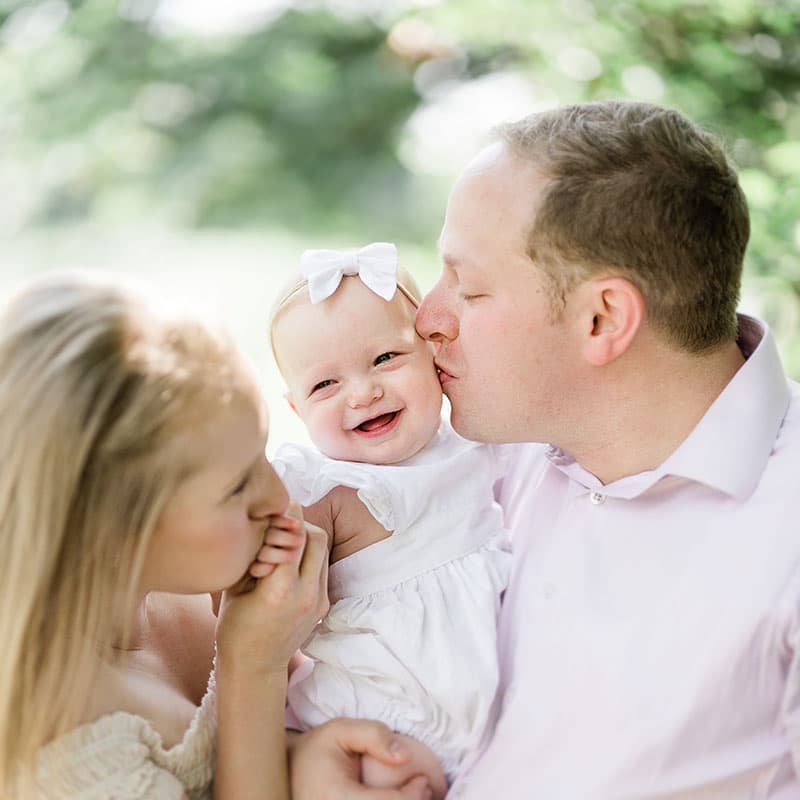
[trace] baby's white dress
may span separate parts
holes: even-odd
[[[353,488],[372,515],[392,535],[331,565],[329,576],[330,609],[302,650],[311,658],[292,673],[288,690],[289,720],[304,730],[337,716],[380,720],[394,730],[422,741],[436,753],[449,780],[480,742],[498,682],[496,624],[501,598],[510,573],[510,547],[500,508],[493,500],[493,488],[499,469],[493,448],[464,440],[444,421],[435,437],[421,452],[402,464],[388,466],[331,460],[312,448],[292,444],[281,446],[273,463],[293,499],[308,507],[340,485]]]

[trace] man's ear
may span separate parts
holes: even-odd
[[[284,397],[292,410],[295,414],[299,416],[299,412],[292,398],[291,392],[288,389],[284,391]]]
[[[584,327],[583,353],[588,362],[595,366],[602,366],[614,360],[625,353],[639,330],[644,319],[645,307],[644,299],[638,288],[626,278],[612,277],[587,281],[584,285],[582,316]]]

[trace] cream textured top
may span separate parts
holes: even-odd
[[[214,765],[214,748],[216,729],[216,698],[214,674],[212,672],[205,695],[182,741],[166,750],[162,745],[161,736],[145,718],[125,712],[114,712],[70,731],[42,748],[38,758],[37,775],[38,797],[43,800],[180,800],[185,793],[191,800],[210,800]]]

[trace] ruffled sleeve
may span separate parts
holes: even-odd
[[[295,444],[283,444],[271,462],[292,498],[304,506],[312,505],[340,485],[355,489],[359,498],[379,523],[388,531],[394,531],[401,525],[397,515],[402,509],[395,500],[397,492],[392,490],[392,485],[370,465],[330,459],[313,448]]]

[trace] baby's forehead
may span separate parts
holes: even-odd
[[[340,288],[332,296],[317,304],[312,304],[307,294],[294,296],[275,317],[272,330],[272,342],[276,357],[281,366],[311,362],[338,347],[344,355],[351,350],[350,343],[362,345],[372,342],[376,343],[396,337],[415,337],[416,308],[402,292],[398,291],[391,301],[385,301],[364,287],[363,293],[356,287]]]
[[[345,276],[334,293],[319,303],[312,303],[306,286],[293,294],[280,310],[279,316],[284,316],[293,310],[301,310],[306,318],[316,317],[332,326],[342,325],[351,327],[359,322],[379,318],[385,319],[387,324],[405,325],[416,320],[416,306],[399,287],[391,300],[387,301],[375,293],[361,282],[357,277]]]

